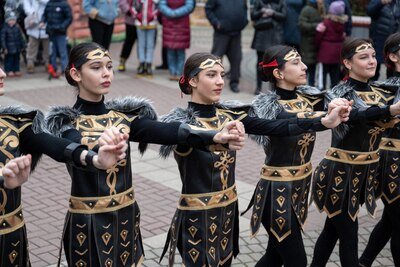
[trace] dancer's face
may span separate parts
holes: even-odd
[[[6,77],[6,75],[2,68],[0,68],[0,96],[4,95],[5,92],[4,87],[4,81]]]
[[[88,61],[82,65],[81,70],[71,69],[71,77],[78,83],[79,91],[79,96],[85,100],[94,101],[100,101],[102,98],[102,96],[109,93],[110,88],[113,78],[113,70],[112,61],[109,57],[105,56],[100,59],[93,59]]]
[[[306,70],[307,72],[307,67],[302,61],[300,56],[297,57],[286,62],[284,66],[281,70],[275,69],[274,74],[277,81],[277,86],[283,89],[290,90],[295,90],[296,86],[303,85],[307,84],[307,77]]]
[[[366,82],[375,75],[377,65],[376,54],[375,50],[372,48],[368,48],[368,49],[357,53],[353,55],[352,59],[344,59],[343,63],[349,72],[349,77],[357,80],[362,82]]]
[[[199,72],[197,76],[191,79],[189,82],[192,87],[192,101],[196,103],[205,104],[211,104],[219,102],[222,92],[224,84],[224,80],[225,72],[223,67],[216,63],[213,67],[205,69]]]

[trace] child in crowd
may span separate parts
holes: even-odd
[[[345,39],[345,24],[348,20],[348,16],[344,14],[345,10],[345,4],[342,0],[331,2],[328,11],[328,13],[323,21],[316,28],[316,45],[318,49],[317,61],[323,63],[323,85],[326,90],[327,73],[330,75],[330,86],[332,87],[339,83],[340,79],[340,55],[343,43]]]
[[[41,27],[44,27],[46,24],[46,32],[49,36],[51,44],[51,54],[50,59],[51,67],[49,66],[50,73],[54,78],[58,78],[65,69],[67,65],[68,61],[67,44],[67,38],[66,33],[68,28],[72,21],[71,8],[66,0],[50,0],[46,5],[41,22]],[[58,69],[57,64],[57,55],[59,55],[61,63],[61,70]]]
[[[4,50],[5,58],[4,66],[6,72],[9,77],[17,76],[21,76],[20,67],[20,51],[24,48],[25,44],[20,27],[16,23],[17,18],[15,12],[10,11],[5,17],[5,23],[2,30],[1,35],[1,45]]]
[[[132,13],[137,15],[136,16],[135,24],[137,28],[137,37],[138,41],[137,46],[138,59],[140,64],[137,70],[137,74],[140,76],[144,75],[147,76],[152,76],[152,66],[153,56],[155,44],[155,37],[157,24],[157,20],[158,10],[157,8],[158,0],[133,0],[135,3],[132,9]]]

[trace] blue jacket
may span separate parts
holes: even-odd
[[[65,35],[70,24],[71,24],[72,20],[71,8],[70,7],[66,0],[50,0],[46,5],[42,19],[42,22],[46,23],[46,31],[50,36],[59,35]]]
[[[14,54],[18,53],[24,48],[25,44],[25,42],[22,36],[21,30],[19,26],[16,24],[12,27],[11,27],[6,23],[4,23],[3,28],[1,31],[1,44],[2,48],[7,49],[8,53],[10,54]]]
[[[85,13],[89,15],[90,18],[98,20],[106,24],[110,25],[114,23],[114,21],[118,16],[118,10],[119,0],[83,0],[82,6]]]
[[[168,1],[166,0],[160,0],[160,1],[158,5],[159,10],[161,13],[163,15],[170,18],[176,18],[188,15],[194,10],[195,6],[195,2],[194,0],[190,1],[185,1],[185,5],[175,9],[168,6]]]

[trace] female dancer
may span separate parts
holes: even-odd
[[[165,158],[173,151],[179,167],[182,183],[182,191],[177,210],[173,218],[162,257],[170,244],[169,253],[169,265],[173,266],[175,250],[178,247],[185,266],[229,266],[233,256],[238,255],[238,221],[237,196],[234,175],[235,171],[236,155],[234,151],[212,152],[193,148],[183,145],[176,146],[162,146],[160,153]],[[227,122],[233,120],[241,120],[245,126],[246,132],[251,134],[286,135],[298,135],[299,133],[326,129],[321,124],[331,128],[337,126],[341,119],[337,114],[343,107],[336,107],[327,117],[314,119],[268,120],[250,117],[239,107],[218,105],[224,84],[224,69],[219,58],[209,53],[196,53],[187,59],[179,85],[183,93],[192,95],[187,109],[177,108],[164,117],[164,121],[181,121],[205,129],[219,129]]]
[[[317,241],[311,266],[325,266],[338,239],[340,240],[339,249],[340,259],[342,266],[358,266],[358,225],[357,216],[360,204],[365,203],[368,213],[374,215],[376,208],[374,187],[378,186],[378,181],[375,179],[379,160],[379,144],[385,128],[390,127],[391,120],[347,125],[333,131],[332,143],[325,157],[315,170],[312,197],[319,210],[326,212],[328,216],[325,223],[324,228]],[[375,51],[370,41],[366,39],[350,39],[344,43],[341,55],[343,64],[348,73],[349,79],[333,88],[328,95],[332,98],[341,97],[354,101],[355,108],[365,108],[371,105],[382,105],[394,99],[393,92],[383,89],[369,87],[368,80],[374,76],[377,64],[375,56]],[[385,108],[392,115],[399,115],[399,103]]]
[[[398,126],[385,132],[380,145],[380,165],[378,181],[381,183],[380,187],[382,191],[382,200],[385,205],[381,219],[372,232],[366,248],[360,259],[360,266],[367,267],[371,266],[376,257],[391,238],[391,247],[392,255],[395,266],[400,266],[400,230],[398,226],[400,225],[400,183],[398,158],[400,154],[400,130]],[[394,76],[383,82],[379,82],[373,83],[382,88],[397,92],[394,102],[399,101],[400,75],[400,33],[395,33],[388,37],[384,46],[384,51],[387,68],[394,71]]]
[[[237,127],[239,132],[240,124],[235,122],[226,127],[223,132],[209,131],[196,131],[178,122],[166,124],[154,121],[156,117],[155,111],[146,100],[130,97],[104,102],[104,95],[108,93],[113,79],[112,62],[108,52],[102,47],[95,43],[82,43],[71,50],[69,63],[65,73],[67,81],[78,90],[77,101],[73,107],[58,107],[51,110],[47,119],[48,127],[52,133],[86,145],[91,148],[97,147],[99,132],[111,126],[115,126],[122,132],[129,134],[129,140],[139,142],[139,148],[142,153],[146,150],[146,143],[171,144],[183,143],[195,146],[213,145],[213,141],[224,143],[231,139],[239,140],[233,145],[240,149],[242,145],[241,137],[236,134],[229,135],[226,131],[230,127]],[[140,217],[139,209],[134,197],[132,182],[130,155],[129,148],[126,157],[106,171],[100,171],[96,173],[85,172],[69,164],[67,166],[72,179],[70,206],[65,223],[63,238],[66,257],[69,266],[140,266],[143,259],[143,249],[139,227]]]
[[[114,134],[111,130],[101,136],[102,143],[107,145],[100,147],[98,157],[94,152],[85,150],[84,146],[75,144],[68,140],[58,138],[43,132],[43,114],[37,110],[28,111],[15,106],[0,107],[0,166],[1,170],[0,181],[0,266],[30,266],[27,244],[26,230],[21,203],[21,185],[27,178],[28,173],[25,168],[29,165],[33,171],[42,153],[46,154],[58,162],[67,162],[81,168],[85,168],[89,171],[93,171],[93,166],[104,169],[114,165],[120,158],[124,157],[127,146],[125,142],[127,137],[121,137],[121,134]],[[6,76],[2,69],[0,69],[0,95],[4,95],[4,80]],[[13,176],[10,172],[14,172],[18,176]],[[20,174],[18,169],[22,170]]]
[[[266,154],[265,164],[262,169],[260,180],[256,187],[254,195],[249,207],[254,205],[251,220],[252,236],[257,233],[262,222],[270,236],[266,253],[255,266],[307,266],[307,259],[301,233],[301,228],[304,224],[307,217],[308,207],[308,194],[310,187],[312,169],[310,160],[315,140],[315,133],[304,133],[299,135],[286,137],[278,136],[260,136],[254,135],[250,137],[263,146]],[[272,93],[262,94],[254,99],[250,114],[261,118],[272,119],[291,117],[316,117],[324,115],[324,93],[314,87],[300,86],[306,84],[306,73],[307,67],[303,62],[298,52],[293,47],[278,45],[267,49],[260,64],[262,79],[272,84]],[[370,120],[378,118],[383,115],[380,107],[371,107],[362,114]],[[350,118],[355,121],[360,115],[359,110],[352,110]],[[334,99],[333,102],[349,102],[344,99]]]

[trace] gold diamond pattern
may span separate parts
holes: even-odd
[[[373,198],[371,194],[369,194],[367,198],[369,205],[372,205],[372,202]]]
[[[293,203],[296,202],[297,197],[298,199],[298,194],[296,193],[295,192],[292,196],[292,201]]]
[[[356,187],[357,186],[359,182],[359,178],[355,177],[357,178],[355,178],[352,180],[353,186],[354,187]]]
[[[195,226],[191,226],[188,230],[190,234],[192,237],[193,239],[198,230]]]
[[[130,253],[126,251],[125,251],[121,254],[120,258],[123,264],[124,265],[125,265],[128,258],[130,254]]]
[[[122,230],[120,234],[120,235],[124,242],[125,240],[126,242],[127,234],[128,236],[128,231],[126,230]]]
[[[280,217],[276,219],[275,220],[278,225],[280,229],[281,230],[282,230],[285,224],[286,220],[284,218]]]
[[[351,199],[351,200],[353,207],[355,207],[357,199],[356,195],[355,197],[354,195]]]
[[[86,235],[84,233],[80,232],[81,233],[78,233],[76,237],[80,245],[81,247],[86,239]]]
[[[280,206],[281,207],[282,207],[285,201],[285,198],[283,196],[279,196],[276,200]]]
[[[338,195],[334,193],[334,195],[333,193],[330,197],[333,204],[334,206],[335,204],[339,199]]]
[[[398,165],[394,163],[390,166],[390,167],[393,173],[395,173],[398,168]]]
[[[214,223],[212,223],[209,228],[212,234],[214,235],[215,232],[217,228],[217,225]]]
[[[260,202],[261,198],[261,194],[257,194],[256,200],[257,204]]]
[[[221,246],[224,251],[225,251],[226,248],[229,240],[227,239],[229,238],[225,237],[221,240],[220,244],[221,242]]]
[[[107,267],[111,267],[113,265],[113,261],[112,260],[108,258],[105,263],[105,266]]]
[[[215,252],[216,252],[214,247],[210,247],[209,251],[208,252],[211,257],[215,260]]]
[[[107,246],[112,236],[107,232],[102,235],[102,239],[106,246]]]
[[[321,181],[324,180],[325,176],[325,174],[326,173],[322,172],[320,174],[320,179]]]
[[[9,259],[12,264],[13,264],[16,259],[18,255],[18,254],[14,249],[9,255]]]
[[[322,190],[317,190],[317,195],[319,200],[321,200],[323,196],[323,194]]]
[[[390,192],[393,193],[396,188],[397,188],[397,184],[394,182],[392,182],[388,184]]]
[[[336,186],[337,186],[344,180],[339,176],[338,176],[334,178]]]
[[[193,263],[197,263],[196,262],[200,254],[199,251],[194,248],[193,248],[188,251],[189,255],[191,258],[193,262]]]
[[[81,260],[80,260],[74,265],[77,267],[86,267],[87,265],[87,263],[85,261]]]
[[[253,221],[253,225],[255,225],[258,220],[258,216],[255,212],[252,216]]]

